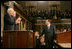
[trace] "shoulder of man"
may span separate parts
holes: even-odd
[[[47,25],[42,26],[45,27],[47,27]]]
[[[7,13],[3,16],[7,16],[6,17],[10,15]]]
[[[43,28],[44,29],[48,26],[46,25],[44,25]]]
[[[51,24],[52,27],[54,27],[56,26]]]

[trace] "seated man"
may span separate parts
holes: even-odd
[[[40,39],[41,45],[45,45],[45,40],[44,42],[45,35],[43,35]]]
[[[36,42],[36,48],[44,48],[45,46],[45,40],[44,42],[45,35],[44,35],[39,38],[39,32],[37,31],[35,32]]]
[[[35,32],[36,42],[36,48],[39,48],[40,46],[39,34],[39,32],[37,31]]]
[[[45,35],[43,35],[42,37],[41,35],[40,42],[41,48],[45,48]]]

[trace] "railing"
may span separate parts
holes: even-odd
[[[63,47],[59,45],[59,44],[54,42],[53,44],[54,44],[53,48],[63,48]]]

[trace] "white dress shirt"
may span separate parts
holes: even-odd
[[[50,25],[52,24],[47,25],[48,27],[48,29],[50,29]]]

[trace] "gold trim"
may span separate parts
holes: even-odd
[[[21,31],[23,27],[22,22],[21,20]]]
[[[72,24],[70,23],[51,23],[56,25],[61,24]],[[36,25],[46,25],[44,24],[33,24]]]
[[[19,14],[19,16],[23,18],[25,20],[29,22],[29,21],[20,14],[19,13],[20,12],[15,12],[18,14]],[[30,23],[32,24],[31,21]]]

